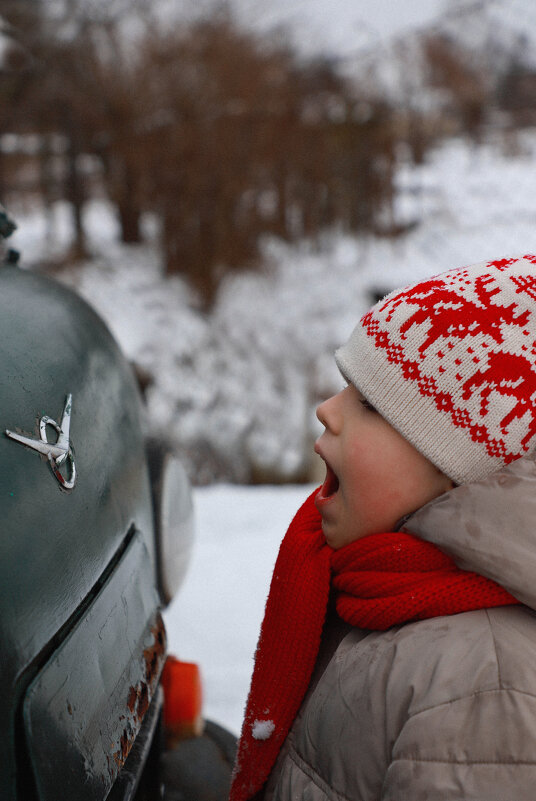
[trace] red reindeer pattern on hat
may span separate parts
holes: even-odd
[[[472,441],[483,446],[489,456],[506,464],[529,450],[536,433],[536,256],[526,256],[514,259],[503,259],[447,272],[389,295],[362,318],[361,324],[377,349],[381,349],[388,363],[399,368],[401,378],[418,390],[420,396],[430,398],[441,415],[448,415],[453,426],[466,431]],[[396,424],[396,412],[394,408],[389,418]]]
[[[463,398],[469,399],[477,387],[480,391],[480,412],[483,417],[489,413],[490,396],[494,391],[503,396],[514,398],[516,402],[512,409],[500,421],[501,432],[507,435],[509,424],[515,419],[521,419],[525,414],[529,415],[528,431],[521,440],[521,446],[524,451],[528,450],[528,443],[536,433],[536,372],[533,365],[526,357],[504,352],[496,352],[489,355],[486,370],[480,370],[463,384]]]
[[[428,348],[440,338],[448,336],[459,339],[480,334],[488,335],[500,344],[503,339],[501,328],[503,323],[525,326],[529,315],[528,311],[516,316],[515,312],[516,304],[512,303],[508,306],[495,305],[491,300],[500,290],[497,286],[493,287],[493,277],[482,275],[475,280],[475,292],[478,302],[469,299],[451,289],[445,280],[432,279],[397,295],[394,301],[388,301],[380,308],[381,312],[392,303],[395,308],[404,302],[418,307],[414,314],[409,317],[400,328],[402,339],[406,339],[406,333],[412,326],[429,322],[428,335],[419,348],[420,355],[424,355]],[[388,322],[392,316],[392,311],[387,316]]]

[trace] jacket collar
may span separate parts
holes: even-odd
[[[460,568],[476,572],[497,582],[523,603],[536,610],[536,455],[532,454],[516,461],[481,480],[457,487],[427,504],[410,516],[401,529],[435,544],[452,557]]]

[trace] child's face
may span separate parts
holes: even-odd
[[[317,441],[315,449],[328,465],[326,479],[315,500],[322,517],[322,527],[327,543],[336,549],[369,534],[393,531],[396,523],[403,517],[453,487],[453,483],[394,429],[381,415],[372,408],[353,385],[348,385],[344,390],[325,401],[317,408],[317,417],[325,427],[325,431]]]

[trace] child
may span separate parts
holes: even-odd
[[[231,791],[232,801],[263,797],[267,801],[322,800],[381,801],[478,799],[482,801],[534,801],[536,795],[536,561],[536,257],[528,256],[456,269],[391,294],[366,313],[335,359],[349,386],[319,406],[318,417],[326,429],[315,446],[327,467],[325,483],[299,509],[282,544],[270,588]]]

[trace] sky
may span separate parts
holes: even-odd
[[[420,28],[432,23],[448,8],[452,8],[468,0],[328,0],[235,0],[183,0],[180,7],[180,15],[184,18],[208,15],[213,8],[229,5],[243,21],[262,32],[281,26],[290,30],[293,40],[305,54],[327,53],[344,58],[410,30]],[[176,15],[177,7],[175,0],[161,0],[163,10],[168,9],[171,16]]]
[[[536,4],[532,0],[182,0],[159,0],[162,11],[172,19],[179,17],[184,20],[208,16],[217,8],[231,8],[239,19],[260,33],[282,28],[292,41],[305,56],[324,54],[343,61],[362,56],[372,49],[387,45],[392,38],[428,28],[441,18],[451,20],[453,36],[462,36],[470,46],[489,32],[500,36],[502,29],[513,31],[521,38],[526,37],[534,51],[533,44],[536,40]]]
[[[423,27],[433,22],[446,8],[449,0],[368,0],[290,0],[233,0],[243,18],[262,29],[270,28],[283,23],[293,30],[298,43],[306,49],[334,52],[340,55],[349,55],[361,49],[412,29]]]

